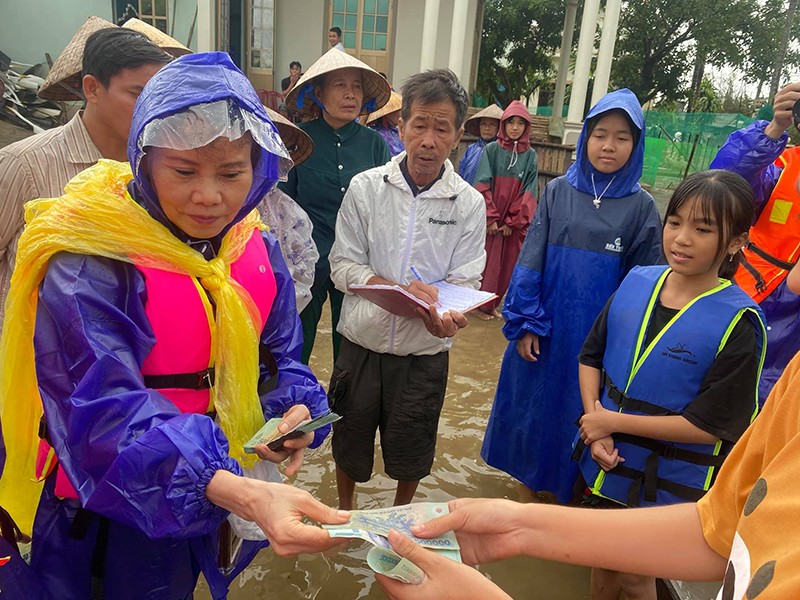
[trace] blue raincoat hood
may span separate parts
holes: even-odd
[[[634,93],[627,89],[620,89],[607,94],[594,105],[587,115],[577,143],[576,162],[567,170],[566,177],[570,184],[581,192],[593,195],[592,174],[598,193],[605,189],[614,176],[614,179],[604,196],[617,198],[631,195],[641,189],[639,183],[642,174],[644,153],[644,116],[638,99]],[[623,109],[639,130],[635,146],[627,163],[615,173],[608,174],[602,173],[592,166],[587,155],[587,121],[613,109]]]
[[[138,141],[146,125],[154,119],[166,117],[196,105],[230,99],[241,109],[250,112],[277,134],[277,130],[267,114],[249,80],[234,64],[226,52],[211,52],[184,55],[162,68],[145,86],[135,105],[128,143],[127,155],[135,176],[129,187],[132,197],[146,209],[151,216],[169,228],[178,237],[186,241],[188,236],[168,220],[148,177],[141,171],[141,159],[146,153],[138,148]],[[275,184],[279,177],[279,157],[262,148],[258,162],[254,167],[252,186],[239,213],[212,242],[217,244],[230,227],[252,211]]]

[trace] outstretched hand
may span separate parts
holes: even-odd
[[[490,600],[511,600],[509,596],[477,570],[444,557],[419,546],[395,530],[389,532],[389,540],[394,550],[401,556],[409,560],[425,572],[426,578],[418,585],[411,585],[380,575],[376,575],[376,580],[391,600],[467,600],[471,599]]]
[[[455,531],[463,561],[470,565],[500,560],[524,553],[524,522],[521,514],[525,506],[508,500],[490,499],[466,499],[455,499],[448,503],[450,513],[412,528],[412,533],[417,537],[426,539],[436,537],[450,531]]]
[[[331,538],[325,529],[302,522],[305,517],[325,524],[344,524],[350,517],[350,513],[329,507],[313,498],[309,493],[287,484],[267,482],[240,476],[225,470],[217,470],[206,488],[206,496],[213,503],[249,521],[254,521],[263,531],[276,553],[282,556],[323,551],[340,544],[342,540]]]

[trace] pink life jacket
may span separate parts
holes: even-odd
[[[135,265],[144,275],[147,294],[145,310],[156,341],[140,370],[145,377],[178,374],[199,374],[212,367],[211,344],[214,318],[212,306],[206,292],[195,278],[158,269]],[[259,332],[263,330],[277,292],[276,281],[260,231],[255,230],[238,260],[230,265],[230,274],[251,296],[260,314]],[[183,413],[205,413],[209,411],[210,389],[173,388],[157,389]],[[36,467],[36,476],[40,479],[47,477],[58,462],[48,442],[40,439]],[[58,469],[56,476],[55,494],[59,497],[78,499],[78,495],[62,469]]]

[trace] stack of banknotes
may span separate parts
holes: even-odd
[[[332,538],[356,538],[364,540],[373,545],[367,556],[367,562],[374,571],[406,583],[419,584],[424,580],[424,572],[410,561],[401,557],[392,550],[388,537],[390,529],[394,529],[409,537],[416,543],[455,561],[462,562],[457,540],[454,532],[448,532],[441,536],[430,539],[417,538],[411,532],[411,527],[448,513],[449,509],[446,503],[426,502],[381,509],[351,511],[351,518],[347,523],[340,525],[322,524]]]

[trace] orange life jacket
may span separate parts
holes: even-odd
[[[144,275],[147,294],[145,310],[156,340],[141,369],[147,386],[149,379],[181,377],[186,378],[197,375],[197,387],[160,387],[151,384],[183,413],[205,413],[212,409],[210,388],[213,383],[213,359],[211,355],[211,340],[215,330],[213,309],[206,293],[197,280],[187,275],[135,265]],[[263,330],[277,292],[275,277],[271,267],[267,250],[259,231],[255,230],[238,260],[231,264],[231,275],[250,295],[259,311],[261,319],[259,332]],[[40,439],[35,475],[40,479],[47,477],[57,465],[57,459],[50,445],[45,439]],[[77,499],[78,495],[62,469],[57,469],[55,494],[60,497]],[[45,431],[40,431],[40,437],[44,438]]]
[[[772,293],[786,277],[788,272],[797,260],[800,252],[800,193],[798,193],[797,184],[800,177],[800,148],[792,148],[784,151],[774,163],[783,170],[758,220],[750,229],[748,242],[743,251],[744,258],[734,277],[737,284],[755,300],[759,303]]]

